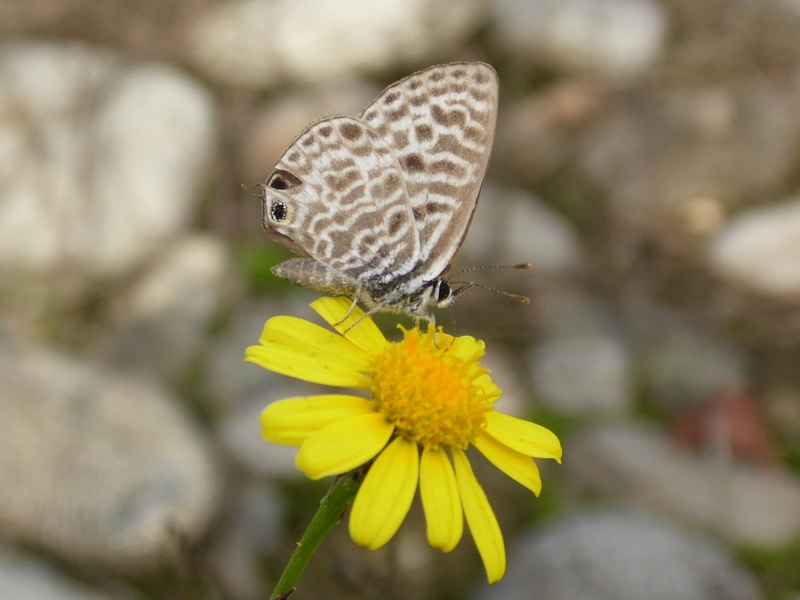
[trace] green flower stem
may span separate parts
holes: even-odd
[[[289,598],[296,588],[298,581],[314,553],[325,536],[342,518],[344,513],[352,502],[369,467],[369,463],[336,478],[330,489],[320,502],[320,507],[309,525],[291,557],[269,600],[283,600]]]

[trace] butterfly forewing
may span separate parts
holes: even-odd
[[[420,240],[421,276],[429,280],[440,276],[454,260],[470,222],[488,163],[494,136],[498,99],[498,79],[493,67],[483,63],[456,63],[436,66],[412,75],[388,87],[361,115],[361,119],[389,144],[399,163],[407,188]]]
[[[264,204],[264,225],[270,235],[297,252],[312,258],[326,267],[357,280],[410,270],[419,257],[419,242],[403,177],[396,158],[387,143],[361,121],[351,117],[336,117],[316,123],[300,136],[282,156],[266,185]]]

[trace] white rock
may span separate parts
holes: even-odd
[[[222,83],[253,88],[265,88],[284,78],[308,82],[339,79],[355,72],[375,71],[422,61],[429,55],[439,54],[461,42],[480,24],[483,14],[481,0],[467,0],[456,3],[445,0],[245,0],[213,6],[196,21],[188,36],[189,50],[201,70]]]
[[[584,600],[758,600],[762,598],[756,579],[742,568],[728,552],[702,536],[684,531],[668,521],[632,512],[603,510],[574,512],[528,534],[510,552],[507,577],[476,596],[481,600],[551,600],[556,598]]]
[[[573,488],[595,499],[600,496],[628,505],[669,514],[696,524],[740,545],[769,548],[778,548],[790,543],[800,535],[800,479],[786,471],[770,471],[736,463],[698,458],[674,446],[657,430],[642,426],[620,425],[593,427],[572,438],[564,463],[569,483]]]
[[[0,551],[0,598],[11,600],[103,600],[111,597],[87,590],[70,581],[47,564]]]
[[[568,336],[546,340],[535,349],[529,358],[530,373],[537,399],[561,413],[576,415],[598,413],[615,414],[624,413],[632,407],[632,372],[629,353],[622,344],[610,336],[596,335]]]
[[[186,370],[203,350],[210,323],[217,315],[221,305],[235,287],[230,281],[231,265],[227,249],[222,241],[209,235],[193,235],[185,238],[166,251],[160,261],[137,282],[114,306],[115,323],[99,346],[101,361],[116,365],[126,370],[143,369],[173,380],[186,376]]]
[[[800,296],[800,197],[774,206],[749,210],[733,219],[709,244],[709,259],[713,268],[723,275],[752,290],[774,296]]]
[[[175,546],[199,538],[208,524],[220,497],[220,478],[204,438],[166,391],[143,380],[130,379],[44,350],[18,349],[0,352],[0,493],[0,529],[12,538],[46,548],[66,560],[128,572],[148,570],[170,555]]]
[[[496,26],[495,37],[498,43],[506,52],[551,61],[561,68],[588,70],[613,79],[627,78],[643,72],[654,63],[662,50],[667,27],[667,12],[661,4],[652,0],[493,0],[493,14]]]
[[[190,221],[214,142],[214,113],[211,95],[173,67],[155,64],[127,65],[109,52],[76,43],[19,42],[0,46],[0,231],[0,270],[7,282],[11,275],[36,276],[50,284],[65,278],[94,278],[118,274],[135,266]]]
[[[506,188],[488,183],[483,187],[471,226],[463,246],[464,255],[474,264],[511,264],[533,262],[535,266],[533,274],[555,274],[571,271],[581,264],[583,253],[577,236],[567,221],[544,204],[541,200],[519,188]]]
[[[217,536],[211,553],[215,574],[223,583],[227,596],[231,598],[263,598],[269,596],[262,573],[261,563],[266,553],[280,553],[281,543],[287,535],[286,526],[288,509],[286,500],[275,488],[265,485],[260,481],[256,484],[250,483],[235,495],[233,508],[222,532]]]

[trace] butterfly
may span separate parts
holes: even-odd
[[[453,289],[446,279],[471,222],[487,167],[494,137],[498,102],[498,75],[490,65],[478,62],[439,65],[417,72],[387,87],[358,117],[336,116],[313,123],[287,148],[263,187],[262,222],[268,235],[301,256],[276,265],[271,272],[294,284],[327,293],[352,296],[354,303],[361,301],[372,314],[379,311],[401,312],[432,321],[430,306],[446,307],[471,284]]]

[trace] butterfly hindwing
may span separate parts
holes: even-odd
[[[414,74],[388,87],[361,115],[361,119],[388,143],[396,157],[406,184],[420,240],[421,269],[428,280],[439,277],[453,261],[469,225],[487,167],[494,135],[498,100],[498,79],[495,70],[486,63],[455,63],[433,67]]]

